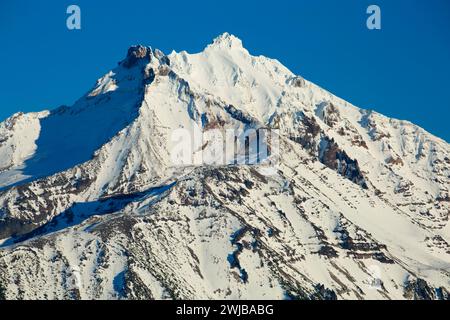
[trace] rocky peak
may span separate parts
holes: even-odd
[[[147,61],[145,62],[150,62],[153,50],[149,47],[140,45],[134,45],[136,46],[131,46],[128,50],[125,60],[123,60],[121,64],[126,68],[130,68],[136,65],[138,61],[143,60]]]
[[[226,32],[219,36],[214,39],[212,44],[211,44],[207,47],[210,48],[231,49],[242,49],[243,47],[242,41],[238,38],[237,37]]]

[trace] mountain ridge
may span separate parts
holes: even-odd
[[[402,298],[431,299],[448,297],[450,257],[449,197],[450,173],[450,146],[414,124],[355,107],[290,71],[275,59],[251,56],[238,38],[225,32],[199,53],[176,52],[166,55],[159,50],[140,45],[132,46],[117,67],[98,80],[95,86],[71,107],[62,107],[49,112],[15,116],[0,124],[0,196],[0,279],[8,298],[259,298],[345,299]],[[188,163],[178,163],[173,150],[180,146],[179,141],[173,141],[174,133],[189,137]],[[221,136],[227,129],[237,133],[235,141],[228,141]],[[261,145],[269,148],[268,154],[261,158]],[[253,142],[263,142],[257,149],[247,147]],[[258,133],[253,137],[244,133],[253,129]],[[262,130],[276,133],[269,139]],[[13,276],[21,280],[14,283],[6,280]],[[204,135],[199,139],[194,138],[197,130]],[[242,163],[241,158],[254,160]]]

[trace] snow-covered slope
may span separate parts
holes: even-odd
[[[72,106],[34,114],[18,114],[0,124],[0,240],[0,297],[50,299],[54,298],[89,299],[103,298],[144,299],[186,298],[365,299],[438,299],[450,297],[450,229],[449,225],[450,145],[409,122],[387,118],[375,112],[357,108],[293,73],[276,60],[252,56],[237,38],[226,33],[217,38],[201,53],[173,52],[168,55],[149,47],[133,46],[116,68],[97,81],[95,87]],[[222,139],[220,133],[241,132],[247,129],[258,129],[258,134],[247,139]],[[204,134],[190,144],[182,143],[184,154],[178,158],[179,139],[200,133]],[[267,146],[270,151],[263,157],[261,146]],[[249,147],[255,140],[262,144],[257,148]],[[274,133],[270,137],[261,135],[263,131]]]

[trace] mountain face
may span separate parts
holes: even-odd
[[[450,288],[450,145],[412,123],[388,118],[376,112],[358,108],[291,72],[276,60],[249,54],[237,37],[224,33],[200,53],[173,52],[167,55],[158,50],[142,46],[133,46],[117,67],[98,80],[93,89],[72,105],[38,113],[17,114],[0,124],[0,298],[13,299],[448,299]]]

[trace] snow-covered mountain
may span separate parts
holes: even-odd
[[[448,299],[450,288],[450,195],[450,145],[410,122],[388,118],[375,112],[358,108],[291,72],[276,60],[250,54],[236,37],[225,33],[217,38],[200,53],[174,52],[167,55],[158,50],[142,46],[131,46],[125,59],[114,69],[98,80],[94,87],[71,107],[63,106],[51,111],[15,115],[0,124],[0,297],[11,299],[297,299]],[[256,135],[222,139],[229,132],[245,133],[249,128],[257,131]],[[263,156],[260,147],[252,149],[253,141],[269,150]]]

